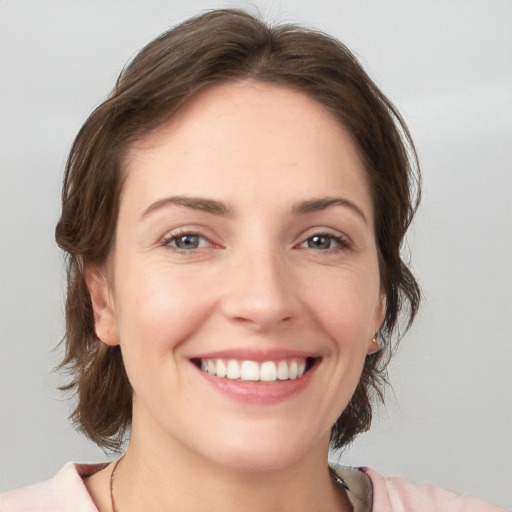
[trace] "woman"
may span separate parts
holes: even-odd
[[[400,480],[387,480],[371,470],[327,466],[328,447],[341,448],[370,426],[373,400],[380,397],[383,374],[400,312],[405,310],[411,323],[419,305],[418,284],[400,257],[400,246],[418,202],[411,191],[418,182],[413,145],[401,118],[344,46],[327,36],[295,27],[270,27],[240,11],[214,11],[189,21],[162,35],[143,49],[120,77],[111,97],[90,114],[71,150],[64,184],[62,216],[56,231],[57,242],[69,254],[65,368],[71,369],[78,403],[72,417],[81,430],[102,447],[118,449],[129,438],[125,454],[113,464],[92,466],[68,465],[51,481],[5,495],[0,502],[0,510],[189,510],[290,510],[355,511],[428,510],[501,510],[475,498],[461,497],[434,487],[415,486]]]

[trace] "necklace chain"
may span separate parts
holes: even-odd
[[[110,493],[111,505],[112,512],[117,512],[115,505],[114,495],[113,491],[114,487],[114,479],[118,466],[124,455],[118,459],[114,464],[111,474],[109,484]],[[329,472],[331,476],[337,484],[340,487],[346,490],[349,490],[349,488],[343,479],[329,466]]]
[[[114,484],[114,479],[116,471],[120,461],[121,461],[123,457],[120,457],[115,463],[112,470],[110,478],[109,486],[110,490],[111,506],[112,512],[117,512],[115,505],[113,490]]]

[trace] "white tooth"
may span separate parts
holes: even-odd
[[[298,368],[298,377],[300,377],[304,374],[306,365],[306,361],[305,360],[301,360],[299,363]]]
[[[276,364],[272,361],[267,361],[262,363],[260,370],[260,380],[265,381],[275,381],[277,377],[277,371]]]
[[[207,363],[207,372],[210,374],[214,375],[216,374],[216,370],[214,361],[212,360],[208,360]]]
[[[240,373],[240,366],[237,360],[229,360],[227,366],[227,370],[226,374],[227,378],[232,379],[239,379],[241,374]]]
[[[205,372],[207,372],[207,362],[205,360],[201,360],[201,370]]]
[[[292,360],[289,367],[289,379],[296,379],[298,374],[298,365],[296,360]]]
[[[219,359],[216,363],[216,373],[217,377],[221,377],[222,378],[226,376],[227,372],[226,366],[223,360]]]
[[[259,366],[257,362],[245,360],[241,363],[240,379],[247,381],[257,381],[260,379],[260,375]]]
[[[277,378],[280,380],[287,380],[289,377],[288,365],[287,365],[286,361],[282,360],[278,363],[277,368]]]

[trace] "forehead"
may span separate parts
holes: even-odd
[[[249,81],[218,85],[203,91],[194,97],[160,129],[139,140],[130,148],[126,162],[126,187],[140,196],[146,191],[154,195],[159,187],[162,193],[201,195],[211,193],[217,196],[228,195],[236,189],[240,191],[252,189],[254,196],[271,194],[285,196],[293,191],[307,195],[324,195],[332,188],[345,189],[351,193],[358,188],[360,194],[368,196],[365,170],[357,147],[348,131],[326,107],[303,93],[285,86]]]

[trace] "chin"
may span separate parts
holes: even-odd
[[[329,446],[330,432],[319,441],[311,436],[298,435],[296,430],[290,433],[290,429],[283,429],[277,433],[261,432],[252,436],[243,435],[238,436],[234,432],[227,442],[222,442],[219,438],[210,448],[208,457],[213,463],[239,472],[278,471],[299,463],[306,458],[317,455],[327,460]],[[214,446],[214,450],[210,449]]]
[[[230,452],[224,452],[222,457],[218,456],[213,462],[228,469],[238,472],[261,472],[278,471],[294,465],[300,461],[302,455],[299,450],[295,451],[278,449],[279,450],[263,450],[247,448]]]

